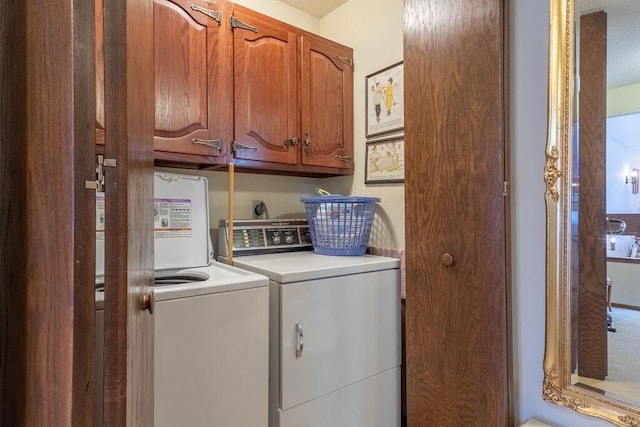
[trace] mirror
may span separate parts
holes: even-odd
[[[636,76],[624,81],[619,71],[640,70],[640,59],[634,64],[629,57],[620,61],[614,58],[631,53],[631,57],[640,58],[640,50],[621,43],[617,32],[619,19],[628,19],[632,24],[632,36],[639,38],[640,3],[634,0],[551,0],[549,60],[549,116],[544,175],[547,212],[547,298],[543,398],[556,404],[624,426],[640,426],[640,366],[632,366],[640,357],[632,349],[636,344],[640,350],[640,288],[625,290],[623,270],[632,271],[635,283],[640,275],[640,260],[633,248],[640,231],[640,196],[637,192],[640,155],[640,77]],[[638,315],[635,335],[622,320],[626,312]],[[624,134],[631,134],[638,144],[620,141]],[[612,9],[618,5],[631,8],[619,13]],[[573,85],[579,81],[579,90]]]

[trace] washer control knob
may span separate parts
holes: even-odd
[[[440,258],[441,263],[446,266],[449,267],[451,267],[455,262],[455,261],[452,255],[448,253],[444,253]]]
[[[274,235],[273,238],[273,243],[276,244],[280,244],[281,241],[281,237],[278,235]]]

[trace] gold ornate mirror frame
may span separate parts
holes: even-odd
[[[640,408],[618,401],[596,391],[572,384],[571,379],[570,276],[569,252],[570,248],[569,223],[570,219],[572,132],[574,77],[574,0],[550,0],[549,89],[548,132],[544,178],[546,185],[545,198],[547,210],[546,298],[546,341],[544,365],[543,399],[558,405],[567,407],[579,412],[601,418],[619,426],[640,426]]]

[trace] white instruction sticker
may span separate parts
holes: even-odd
[[[96,197],[96,240],[104,240],[105,220],[105,198],[104,193],[98,193]]]
[[[155,238],[191,237],[192,233],[192,202],[188,199],[162,199],[156,198],[154,201],[154,224]]]

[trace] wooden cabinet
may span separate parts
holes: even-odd
[[[231,81],[230,32],[221,24],[226,14],[226,2],[170,0],[154,0],[155,100],[155,125],[154,146],[156,160],[213,165],[225,162],[228,143],[231,139],[233,114]]]
[[[154,30],[155,127],[154,142],[156,165],[204,168],[218,168],[234,161],[239,171],[317,176],[348,175],[353,173],[353,78],[352,49],[248,9],[223,0],[153,0]],[[104,144],[105,120],[104,95],[104,46],[102,6],[103,0],[96,0],[96,138],[98,144]]]
[[[302,104],[301,135],[302,139],[301,162],[304,166],[319,166],[335,168],[349,173],[353,172],[353,56],[352,49],[313,35],[306,33],[302,36],[301,73],[301,94]]]
[[[353,86],[352,49],[327,40],[248,9],[236,6],[233,11],[233,40],[235,136],[232,159],[239,167],[258,168],[295,173],[340,175],[353,173]]]
[[[235,20],[242,22],[233,29],[234,41],[233,46],[234,78],[235,136],[236,145],[233,156],[239,166],[257,166],[255,161],[286,165],[296,165],[298,161],[298,146],[300,127],[297,71],[298,67],[297,50],[298,38],[291,28],[261,14],[245,9],[237,9],[233,12]]]

